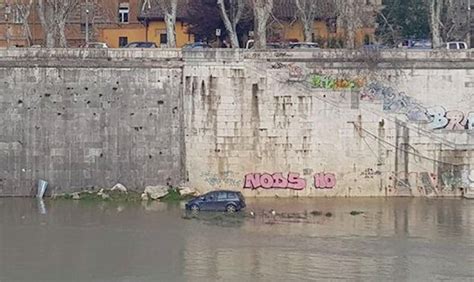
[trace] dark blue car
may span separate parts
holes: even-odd
[[[221,190],[219,191],[213,191],[200,196],[188,201],[186,205],[186,209],[194,212],[203,211],[226,211],[230,213],[237,212],[246,207],[245,201],[243,196],[240,192],[234,191]]]

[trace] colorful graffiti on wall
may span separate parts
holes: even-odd
[[[203,180],[208,184],[213,187],[223,186],[224,185],[228,186],[237,187],[241,186],[241,180],[239,179],[235,179],[234,177],[234,173],[230,171],[227,171],[220,174],[211,173],[209,172],[205,172],[201,173],[201,177],[205,179]]]
[[[417,101],[403,92],[399,92],[390,87],[385,86],[378,82],[372,82],[360,91],[360,96],[361,100],[373,101],[380,100],[383,104],[383,110],[389,112],[406,115],[409,121],[426,123],[429,128],[434,129],[461,130],[470,130],[474,129],[474,112],[465,113],[457,110],[447,111],[443,106],[438,106],[427,108]]]
[[[470,186],[469,180],[469,176],[470,171],[462,169],[460,170],[451,170],[441,171],[438,173],[424,171],[418,172],[399,172],[397,173],[393,172],[389,174],[389,181],[394,181],[393,184],[388,184],[389,193],[399,194],[403,193],[403,191],[412,193],[416,190],[420,195],[438,195],[444,192],[451,192],[458,188],[466,188]]]
[[[271,174],[267,173],[250,173],[245,175],[244,188],[247,189],[257,189],[261,188],[266,189],[279,189],[302,190],[306,188],[307,184],[306,179],[300,177],[300,174],[298,173],[291,172],[286,175],[280,172]],[[318,173],[314,175],[314,187],[318,189],[331,189],[335,187],[336,183],[336,178],[335,174],[329,173]]]
[[[311,83],[313,87],[318,88],[330,90],[354,90],[361,89],[365,84],[365,80],[361,79],[356,79],[336,78],[319,74],[311,76]]]

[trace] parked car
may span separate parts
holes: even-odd
[[[297,42],[293,43],[290,43],[289,46],[290,49],[315,49],[319,48],[319,44],[311,42]]]
[[[188,50],[193,49],[208,49],[213,47],[208,44],[203,42],[194,42],[196,43],[192,43],[184,45],[183,48],[184,49]]]
[[[404,39],[399,45],[398,43],[398,48],[413,49],[432,49],[432,44],[431,40],[427,39]]]
[[[124,48],[157,48],[157,47],[156,43],[152,42],[130,42],[132,43],[128,43]]]
[[[100,48],[98,49],[104,48],[108,48],[107,44],[102,42],[87,42],[89,43],[85,43],[82,47],[83,48]]]
[[[222,190],[217,191],[212,191],[188,201],[185,205],[186,209],[194,212],[203,211],[226,211],[230,213],[236,212],[241,210],[246,207],[245,199],[241,193],[236,191]]]
[[[446,45],[446,49],[450,50],[454,50],[467,49],[467,43],[463,42],[458,42],[452,41],[454,42],[447,42]]]
[[[283,48],[282,44],[278,42],[270,42],[266,44],[266,48],[269,49],[279,49]],[[252,39],[251,39],[247,41],[245,49],[253,49],[255,41]]]
[[[389,47],[385,45],[381,44],[366,44],[362,46],[362,49],[367,50],[373,50],[388,49]]]

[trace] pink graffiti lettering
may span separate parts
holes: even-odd
[[[468,121],[464,119],[464,113],[460,111],[450,111],[446,113],[446,117],[449,121],[448,126],[447,124],[446,129],[453,130],[464,130],[467,122]]]
[[[267,173],[263,174],[262,175],[260,178],[261,185],[263,188],[268,189],[272,188],[274,184],[274,180],[272,176],[269,174],[265,174]]]
[[[250,173],[245,176],[245,182],[244,189],[256,189],[260,188],[269,189],[273,188],[276,189],[284,189],[303,190],[306,186],[306,179],[300,178],[298,173],[289,173],[288,177],[284,178],[283,173],[275,173],[271,175],[267,173],[259,174],[261,173]]]
[[[314,182],[315,188],[320,189],[331,189],[335,187],[336,183],[336,179],[335,174],[329,173],[319,173],[314,175]]]
[[[261,187],[260,180],[260,176],[262,176],[258,173],[250,173],[245,176],[245,183],[244,188],[251,188],[256,189],[253,187]]]
[[[284,189],[288,187],[289,182],[290,181],[283,177],[282,173],[275,173],[274,175],[273,173],[274,186],[275,188],[279,188]]]
[[[306,180],[299,177],[299,173],[289,173],[288,178],[288,188],[296,190],[301,190],[305,188],[306,186]]]

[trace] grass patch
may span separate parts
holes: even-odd
[[[161,202],[176,202],[185,201],[194,198],[194,196],[181,196],[178,190],[173,188],[172,188],[167,191],[169,192],[167,195],[160,199]]]

